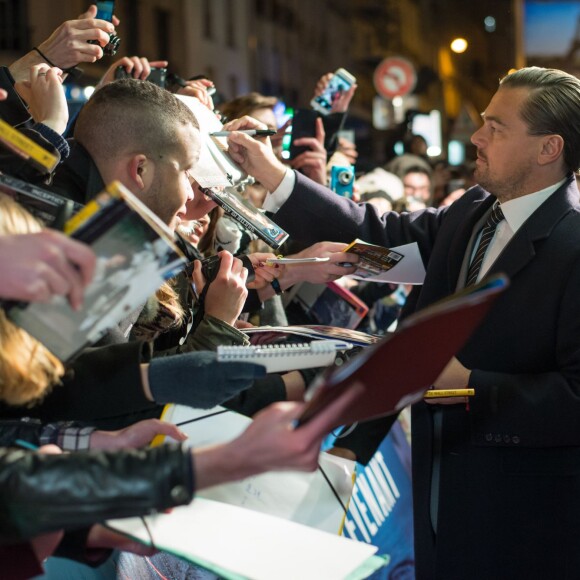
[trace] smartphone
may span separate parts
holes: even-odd
[[[320,113],[311,109],[295,109],[292,121],[291,135],[289,147],[289,159],[293,159],[303,152],[309,150],[309,148],[305,146],[297,146],[293,144],[295,140],[305,137],[314,137],[316,134],[316,121]]]
[[[96,18],[108,21],[108,22],[112,22],[112,18],[114,13],[115,4],[114,0],[112,1],[100,1],[96,2],[97,10]]]
[[[334,102],[342,94],[350,89],[356,82],[355,77],[343,68],[338,68],[329,81],[321,95],[314,97],[310,103],[311,107],[324,115],[330,114]]]

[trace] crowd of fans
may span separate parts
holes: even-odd
[[[95,19],[95,6],[80,17],[64,23],[42,44],[9,66],[0,68],[0,116],[61,160],[53,172],[41,171],[5,148],[0,153],[0,170],[85,205],[114,180],[120,181],[190,245],[196,259],[192,272],[180,272],[102,338],[65,365],[0,312],[0,565],[10,578],[25,578],[41,572],[43,560],[52,554],[98,566],[115,550],[137,554],[131,565],[136,570],[145,548],[101,526],[105,519],[143,515],[191,502],[196,490],[275,469],[315,470],[320,446],[336,414],[354,399],[351,391],[301,429],[293,429],[293,422],[300,414],[307,388],[319,369],[265,375],[261,365],[217,362],[215,352],[219,345],[248,345],[248,326],[320,323],[307,312],[291,313],[282,293],[300,283],[323,285],[336,280],[365,301],[370,311],[358,328],[380,336],[394,328],[404,308],[415,308],[414,287],[396,284],[352,283],[347,277],[355,272],[359,256],[343,252],[349,241],[366,235],[372,244],[384,226],[410,233],[427,214],[437,220],[476,183],[473,165],[454,167],[428,159],[423,137],[409,134],[403,154],[355,179],[351,201],[329,202],[326,190],[332,166],[356,166],[356,145],[340,135],[356,84],[335,102],[330,115],[318,117],[314,135],[296,140],[305,150],[290,161],[281,156],[286,125],[278,126],[274,110],[277,98],[255,92],[215,104],[210,78],[181,79],[170,88],[179,94],[194,97],[227,124],[230,156],[255,179],[242,193],[251,203],[275,216],[292,236],[281,250],[286,256],[330,258],[320,264],[266,265],[278,253],[218,208],[192,176],[203,141],[195,114],[168,90],[147,81],[153,67],[164,67],[169,63],[125,56],[114,62],[71,124],[62,83],[71,67],[99,60],[115,24]],[[91,248],[46,227],[7,195],[0,193],[0,299],[7,301],[46,302],[61,295],[77,310],[98,266]],[[166,402],[207,409],[220,404],[254,419],[249,429],[229,444],[191,450],[179,445],[186,437],[178,428],[159,419]],[[388,430],[371,422],[361,429],[344,428],[331,453],[367,462]],[[289,191],[314,188],[295,221],[286,201]],[[202,261],[215,254],[221,258],[215,279],[207,281],[202,270]],[[277,132],[272,138],[253,138],[236,129],[267,128]],[[429,237],[418,234],[423,260],[430,260]],[[176,441],[157,447],[147,446],[159,433]],[[324,74],[313,91],[320,95],[330,76]],[[37,452],[18,448],[17,440],[38,446]],[[128,78],[115,80],[120,66]]]

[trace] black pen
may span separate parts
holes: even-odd
[[[251,136],[257,136],[262,137],[267,136],[271,136],[275,135],[278,131],[268,129],[264,130],[256,129],[250,130],[240,130],[235,132],[242,133]],[[226,137],[235,131],[227,131],[223,130],[225,131],[221,131],[210,133],[210,136],[215,137]]]

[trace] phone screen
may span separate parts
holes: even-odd
[[[108,21],[108,22],[112,22],[112,18],[114,11],[115,4],[114,0],[112,1],[100,1],[96,2],[97,7],[97,11],[96,18]]]
[[[305,137],[314,137],[316,133],[316,120],[319,115],[317,112],[310,109],[295,109],[292,121],[291,137],[289,145],[289,159],[293,159],[303,152],[309,150],[309,148],[305,146],[296,146],[293,142],[297,139]]]
[[[334,102],[345,92],[351,88],[352,84],[350,80],[336,73],[329,81],[322,94],[314,98],[312,104],[318,110],[326,114],[330,113]]]

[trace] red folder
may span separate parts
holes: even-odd
[[[374,345],[368,347],[340,367],[330,367],[312,385],[307,394],[308,402],[298,423],[303,424],[328,405],[356,383],[363,384],[358,398],[335,420],[334,427],[396,413],[406,406],[422,399],[425,391],[431,386],[451,359],[462,347],[486,315],[495,300],[508,286],[508,279],[503,274],[485,279],[479,284],[461,291],[414,314],[401,323],[397,331]],[[412,357],[414,364],[408,364]]]

